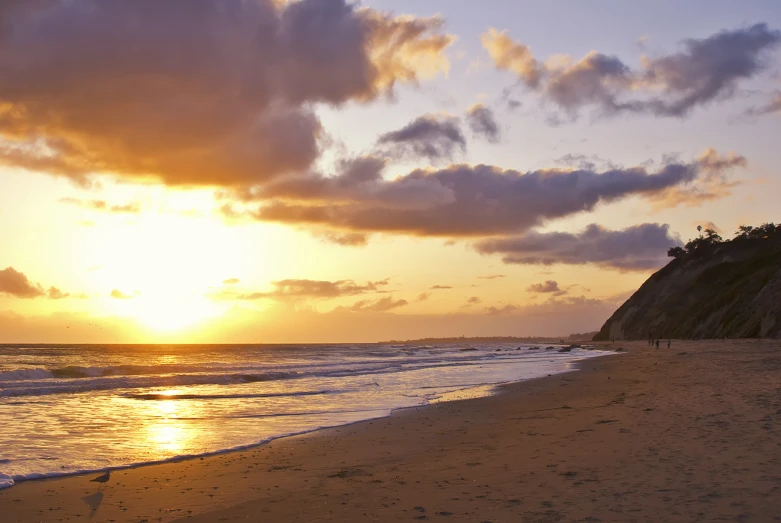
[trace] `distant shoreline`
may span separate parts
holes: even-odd
[[[376,344],[405,344],[444,343],[507,343],[511,342],[524,343],[535,343],[539,342],[548,343],[568,343],[578,339],[567,336],[568,337],[456,337],[434,338],[428,338],[401,340],[380,341]]]

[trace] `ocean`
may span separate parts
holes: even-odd
[[[578,349],[563,353],[552,350],[529,350],[529,345],[493,344],[390,345],[384,344],[306,345],[156,345],[114,346],[0,345],[0,488],[11,486],[15,481],[144,464],[244,448],[285,436],[386,416],[395,409],[494,393],[495,385],[569,371],[575,361],[605,353]]]

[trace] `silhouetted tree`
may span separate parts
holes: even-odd
[[[713,229],[707,228],[709,229],[705,229],[705,239],[710,243],[719,243],[723,241],[721,236]]]
[[[700,236],[690,240],[682,247],[673,247],[668,250],[668,257],[681,258],[688,256],[695,257],[705,256],[712,252],[718,244],[727,243],[731,241],[762,241],[766,240],[781,241],[781,225],[776,225],[773,221],[757,226],[740,225],[737,230],[733,239],[725,241],[714,229],[708,228],[704,229],[701,225],[696,226]]]
[[[683,247],[677,246],[669,249],[667,253],[668,257],[672,257],[678,259],[683,257],[687,254]]]

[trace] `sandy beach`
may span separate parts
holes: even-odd
[[[113,472],[106,485],[88,482],[95,474],[21,483],[0,492],[2,522],[89,521],[396,521],[552,522],[563,521],[781,521],[781,341],[729,340],[688,342],[675,340],[671,349],[649,349],[645,342],[605,344],[606,349],[622,347],[627,352],[584,362],[580,371],[506,386],[500,395],[397,411],[390,417],[283,439],[245,451]]]

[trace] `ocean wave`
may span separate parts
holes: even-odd
[[[231,385],[305,378],[340,378],[354,376],[368,376],[442,367],[454,367],[485,364],[500,364],[505,360],[515,360],[520,357],[530,362],[543,356],[534,356],[524,351],[523,356],[513,351],[493,352],[473,352],[463,353],[457,350],[446,355],[409,358],[403,360],[373,359],[342,361],[331,364],[277,364],[274,369],[257,364],[253,366],[245,364],[201,363],[193,365],[118,365],[102,367],[69,366],[52,369],[19,369],[0,372],[0,397],[42,396],[46,395],[160,387],[179,387],[197,385]],[[561,357],[546,353],[545,359]]]
[[[124,397],[133,399],[149,401],[159,400],[210,399],[237,399],[264,398],[283,397],[312,396],[330,394],[344,392],[337,390],[324,390],[322,391],[302,391],[296,392],[274,393],[242,394],[161,394],[155,393],[133,394],[125,394]]]
[[[10,476],[0,473],[0,489],[8,488],[9,487],[13,486],[15,482],[13,478]]]

